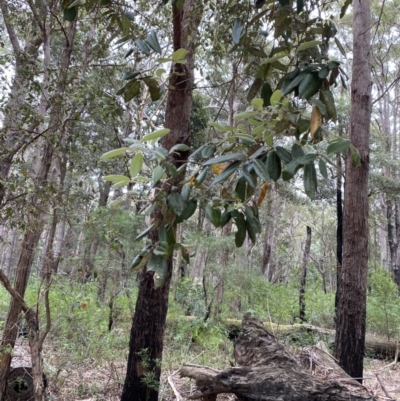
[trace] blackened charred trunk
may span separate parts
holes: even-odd
[[[307,268],[310,256],[311,238],[311,229],[308,225],[306,229],[307,234],[305,243],[302,268],[300,281],[299,300],[299,317],[302,322],[307,322],[305,310],[306,312],[305,294],[306,286]]]
[[[341,274],[343,255],[342,257],[343,247],[343,215],[342,192],[342,163],[341,156],[339,153],[336,158],[337,168],[336,191],[337,195],[336,200],[337,224],[336,237],[336,245],[337,267],[337,273],[335,301],[335,318],[334,316],[335,325],[337,325],[339,318],[339,302],[341,290]]]
[[[352,377],[359,378],[363,376],[363,362],[365,347],[367,275],[368,265],[368,214],[369,210],[368,199],[369,147],[369,140],[371,109],[371,90],[370,29],[366,28],[371,26],[370,0],[353,0],[353,66],[351,94],[350,140],[360,154],[360,165],[356,167],[351,157],[347,157],[346,164],[346,177],[344,189],[343,234],[343,256],[340,297],[338,306],[339,310],[335,342],[335,355],[341,367]]]

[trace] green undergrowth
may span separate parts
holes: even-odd
[[[163,369],[170,372],[187,362],[218,367],[227,366],[232,358],[233,343],[228,337],[232,337],[232,328],[240,327],[240,321],[245,313],[249,312],[266,322],[272,322],[279,326],[298,323],[298,287],[294,284],[272,284],[247,274],[242,280],[241,286],[236,278],[226,281],[224,302],[218,320],[212,315],[205,321],[207,306],[202,287],[194,284],[190,279],[183,279],[179,284],[175,299],[170,298],[164,348]],[[100,300],[98,283],[94,281],[83,284],[72,283],[64,277],[56,277],[52,283],[50,293],[52,328],[45,345],[45,353],[51,358],[47,365],[51,377],[58,379],[62,371],[67,371],[77,365],[95,361],[100,365],[118,361],[124,362],[128,351],[131,314],[135,304],[137,285],[132,279],[129,292],[121,291],[113,294],[112,328],[110,332],[109,327],[111,294],[106,293],[104,300]],[[368,313],[367,327],[369,332],[385,336],[391,339],[397,337],[400,326],[399,308],[400,302],[397,288],[386,271],[378,270],[371,273],[369,278]],[[324,294],[319,281],[307,285],[306,300],[307,324],[333,329],[334,303],[334,294]],[[313,334],[298,330],[282,337],[283,341],[300,347],[312,344],[321,339]],[[30,306],[36,305],[40,289],[39,281],[32,276],[25,297]],[[10,298],[2,286],[0,292],[0,328],[3,328]],[[40,296],[39,308],[42,328],[45,323],[43,301]]]

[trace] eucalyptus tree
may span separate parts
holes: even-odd
[[[341,275],[341,290],[338,302],[339,311],[335,342],[335,354],[340,364],[347,373],[361,381],[363,376],[363,362],[365,346],[366,314],[366,300],[368,261],[368,210],[369,137],[371,112],[371,28],[371,17],[370,2],[366,0],[362,2],[355,0],[353,4],[353,56],[351,98],[350,133],[349,138],[358,150],[360,158],[356,160],[347,156],[346,165],[346,178],[344,190],[343,233],[343,259]]]
[[[133,271],[141,270],[139,293],[132,327],[128,368],[122,399],[145,399],[156,400],[160,370],[158,362],[162,354],[162,343],[172,265],[172,252],[179,247],[186,258],[189,251],[175,240],[176,226],[194,214],[200,199],[206,203],[205,214],[215,227],[222,227],[232,220],[236,224],[235,242],[238,247],[242,246],[247,235],[254,242],[260,230],[257,202],[260,198],[259,189],[266,181],[272,184],[282,178],[288,182],[300,169],[304,170],[304,191],[311,198],[315,197],[317,189],[316,161],[322,176],[327,176],[326,159],[319,146],[323,136],[322,120],[336,119],[333,94],[329,88],[340,79],[344,80],[339,62],[329,59],[328,49],[337,32],[333,20],[310,17],[317,7],[329,7],[330,1],[321,5],[311,1],[297,1],[281,0],[260,2],[256,4],[229,2],[206,3],[204,12],[200,4],[194,5],[189,1],[179,1],[172,4],[172,21],[173,45],[168,57],[157,60],[171,62],[167,95],[165,127],[132,141],[130,147],[118,148],[102,157],[109,158],[133,153],[130,165],[130,176],[112,175],[104,177],[119,186],[146,181],[138,172],[151,168],[148,214],[149,226],[138,238],[147,237],[144,247],[131,264]],[[191,156],[191,165],[187,165],[189,146],[188,117],[192,103],[194,52],[204,43],[221,51],[236,52],[252,82],[248,94],[249,108],[234,116],[238,126],[212,122],[210,129],[216,132],[213,140],[197,149]],[[126,73],[127,84],[118,92],[128,101],[139,94],[143,84],[147,87],[154,101],[158,101],[160,94],[157,69],[154,76],[141,69]],[[152,52],[161,53],[160,43],[155,32],[149,29],[135,43],[128,55],[137,50],[150,56]],[[357,159],[357,149],[347,140],[338,137],[328,148],[328,153],[338,153],[350,147],[353,159]],[[126,9],[121,21],[125,42],[131,39],[129,20],[134,25],[138,22],[130,11]],[[213,178],[209,186],[222,185],[220,195],[211,199],[203,185],[208,174]],[[205,21],[205,26],[214,27],[203,40],[200,19],[202,13],[208,14],[208,6],[213,15]],[[307,117],[307,104],[312,105],[311,119]],[[161,146],[155,147],[157,139],[161,139]],[[298,101],[288,96],[293,92]]]

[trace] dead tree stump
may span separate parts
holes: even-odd
[[[215,401],[218,394],[223,393],[234,393],[240,401],[346,401],[353,400],[376,401],[362,385],[352,386],[350,390],[342,385],[336,380],[323,380],[311,375],[307,369],[301,365],[298,359],[285,349],[265,327],[262,322],[247,314],[244,318],[242,324],[242,333],[235,343],[234,354],[237,366],[221,371],[202,366],[186,364],[180,370],[181,376],[195,379],[198,390],[190,399],[202,399],[206,401]]]

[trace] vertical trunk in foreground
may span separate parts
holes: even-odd
[[[306,282],[307,272],[307,268],[310,256],[311,238],[311,233],[312,233],[311,229],[308,225],[306,228],[307,233],[304,250],[303,259],[302,269],[300,281],[299,302],[299,317],[302,322],[306,322],[305,309],[306,311],[305,296]]]
[[[157,288],[154,283],[154,272],[147,272],[143,269],[140,279],[137,301],[131,329],[127,371],[121,401],[158,401],[158,388],[161,370],[160,363],[162,356],[164,331],[168,305],[168,297],[173,266],[172,255],[168,260],[167,274],[164,284]],[[201,3],[191,0],[186,0],[181,10],[176,5],[172,5],[173,43],[174,51],[185,47],[188,51],[186,64],[176,64],[172,66],[169,84],[169,90],[167,99],[165,123],[165,127],[170,129],[170,133],[162,139],[162,146],[169,150],[176,144],[180,143],[189,144],[189,128],[192,103],[193,75],[194,48],[193,43],[188,41],[190,36],[194,40],[197,27],[201,17]],[[178,167],[187,161],[188,153],[181,152],[175,160],[175,166]],[[174,184],[178,186],[183,176],[178,176]],[[157,234],[152,237],[153,242],[158,241]]]
[[[337,193],[336,204],[337,218],[336,241],[337,272],[335,302],[335,315],[334,319],[336,329],[338,324],[339,318],[339,302],[341,291],[341,280],[343,255],[343,215],[342,192],[342,162],[341,155],[337,154],[336,160],[337,168],[337,172],[336,189]]]
[[[346,161],[346,180],[344,190],[343,239],[343,258],[340,299],[338,304],[339,312],[335,342],[335,353],[341,367],[352,377],[361,378],[363,374],[363,361],[365,346],[367,274],[368,262],[368,182],[369,160],[369,141],[371,106],[371,85],[370,42],[371,13],[369,0],[353,0],[353,64],[351,94],[351,115],[350,140],[360,153],[361,165],[356,167],[349,154]]]

